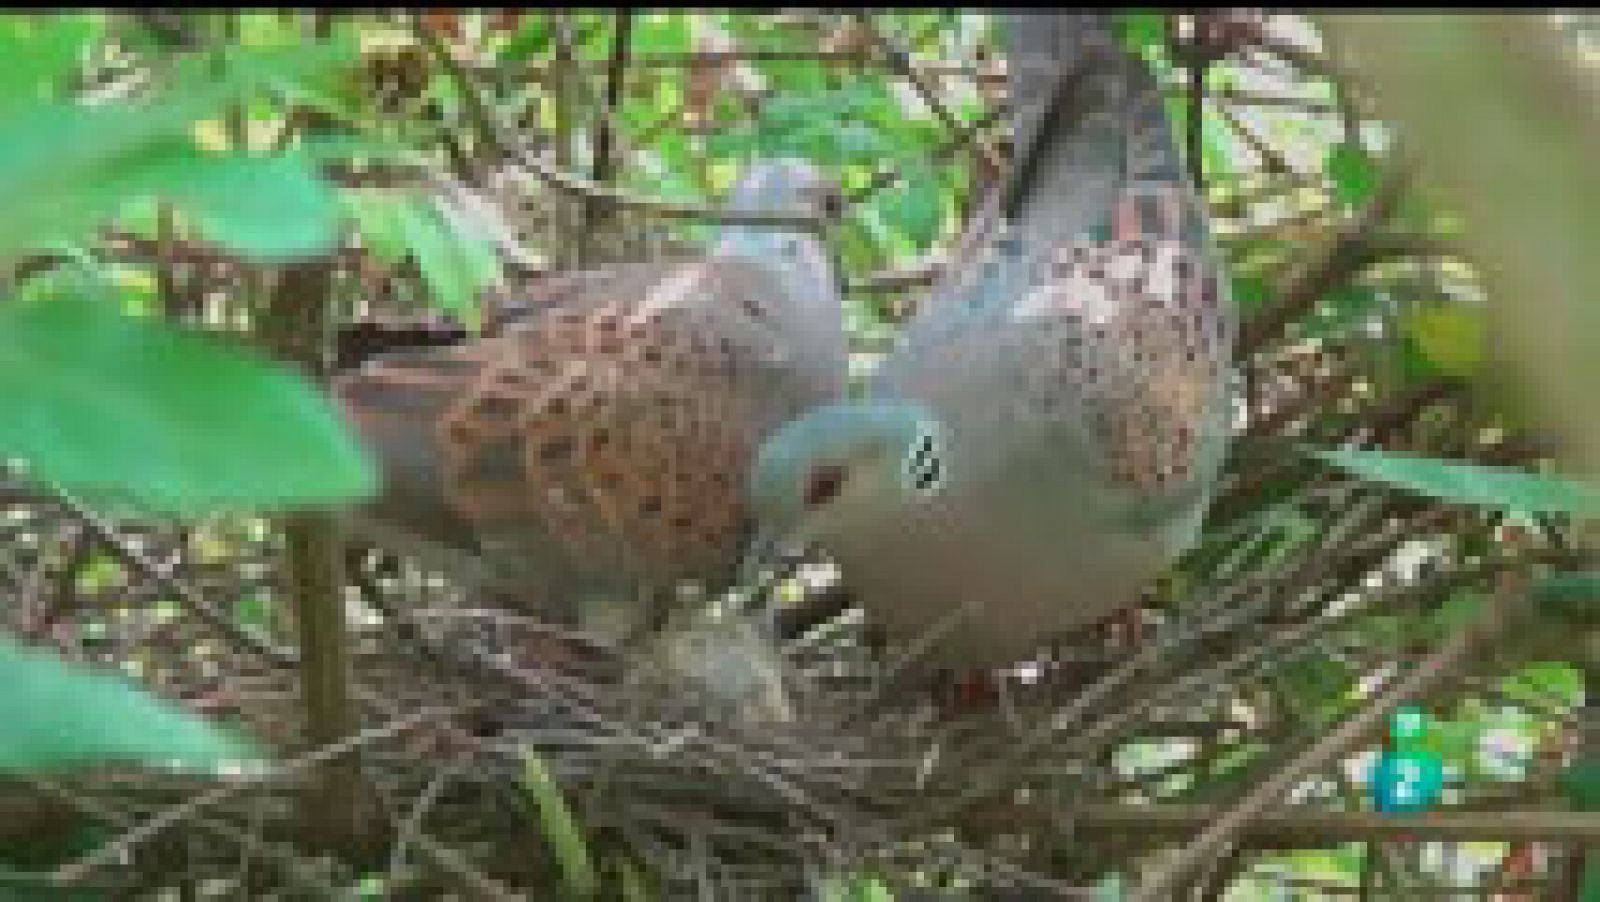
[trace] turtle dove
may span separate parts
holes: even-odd
[[[543,279],[481,335],[452,344],[384,353],[335,379],[335,393],[384,471],[384,492],[357,517],[358,530],[381,544],[431,560],[505,602],[615,642],[658,620],[666,591],[682,580],[718,581],[732,572],[750,526],[742,485],[759,442],[784,421],[841,396],[846,371],[844,325],[831,261],[816,238],[792,229],[735,224],[704,257],[623,265]],[[837,195],[818,171],[805,163],[784,161],[755,165],[736,185],[728,205],[737,211],[819,215]]]
[[[827,550],[868,616],[914,655],[907,670],[988,668],[1021,661],[1052,635],[1092,623],[1135,601],[1137,590],[1194,541],[1229,435],[1234,321],[1205,218],[1180,165],[1157,84],[1142,62],[1119,49],[1110,13],[1007,15],[1008,74],[1015,118],[1015,164],[966,239],[959,259],[904,329],[899,344],[874,374],[865,400],[826,406],[786,425],[762,447],[748,490],[766,531]]]

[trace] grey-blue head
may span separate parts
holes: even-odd
[[[837,213],[842,200],[839,186],[814,164],[800,158],[779,158],[754,162],[743,172],[734,185],[726,202],[726,207],[733,211],[829,216]]]
[[[838,184],[815,165],[804,160],[784,158],[753,163],[737,180],[725,204],[731,212],[807,216],[826,220],[837,215],[843,204],[843,197]],[[762,259],[774,259],[789,252],[808,233],[790,226],[737,224],[722,229],[721,252]]]
[[[845,402],[818,408],[786,424],[766,440],[757,456],[749,484],[750,502],[765,535],[790,541],[826,541],[868,518],[889,515],[939,494],[950,476],[946,430],[932,411],[920,404],[898,401]]]

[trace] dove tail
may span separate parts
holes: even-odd
[[[1013,99],[1014,163],[1002,203],[1002,213],[1028,231],[1049,233],[1062,229],[1105,237],[1128,230],[1128,217],[1118,212],[1130,197],[1149,197],[1160,201],[1140,230],[1189,232],[1195,227],[1194,204],[1157,82],[1142,60],[1121,49],[1114,13],[1022,13],[1007,15],[1004,22],[1009,84]]]
[[[1014,129],[1028,119],[1028,111],[1039,103],[1047,100],[1064,74],[1117,56],[1119,52],[1114,14],[1107,12],[1055,13],[1019,12],[1005,14],[1002,24]]]

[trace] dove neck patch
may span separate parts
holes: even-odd
[[[944,486],[947,477],[945,445],[937,431],[929,430],[918,434],[909,447],[901,471],[902,487],[914,497],[924,498],[936,495]]]

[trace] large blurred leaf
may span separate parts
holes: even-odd
[[[0,419],[0,455],[23,458],[33,475],[101,503],[127,503],[151,511],[177,513],[329,503],[364,497],[376,488],[372,467],[325,400],[292,373],[201,336],[182,333],[152,321],[122,316],[108,298],[63,297],[47,302],[0,307],[0,388],[8,399]]]
[[[175,707],[157,700],[114,677],[77,671],[53,656],[24,649],[0,635],[0,681],[6,688],[0,695],[0,772],[36,771],[92,764],[127,762],[204,769],[253,756],[249,746]]]
[[[230,155],[213,157],[197,156],[177,156],[167,164],[174,167],[172,187],[164,192],[178,204],[194,214],[207,237],[242,253],[259,258],[288,259],[312,255],[332,245],[337,237],[337,200],[332,187],[300,159],[291,157],[256,159]]]
[[[77,69],[91,41],[98,36],[100,22],[89,14],[26,17],[13,15],[0,17],[0,58],[6,61],[0,68],[0,110],[21,103],[37,102],[48,98],[50,89],[58,85]]]
[[[286,161],[203,155],[195,146],[191,125],[218,113],[225,104],[270,81],[335,64],[341,57],[330,50],[316,48],[288,53],[247,55],[232,63],[224,76],[181,65],[174,67],[191,87],[142,105],[90,107],[75,104],[38,101],[14,105],[0,112],[0,196],[6,197],[6,215],[0,218],[0,256],[38,247],[50,241],[78,237],[139,197],[159,196],[173,199],[196,210],[211,236],[243,252],[270,257],[295,256],[317,250],[332,240],[334,209],[325,186],[301,164]]]
[[[1505,468],[1464,464],[1377,451],[1312,449],[1311,453],[1326,462],[1355,475],[1444,500],[1530,513],[1569,513],[1584,516],[1600,514],[1600,491],[1589,485],[1559,478],[1539,476]]]

